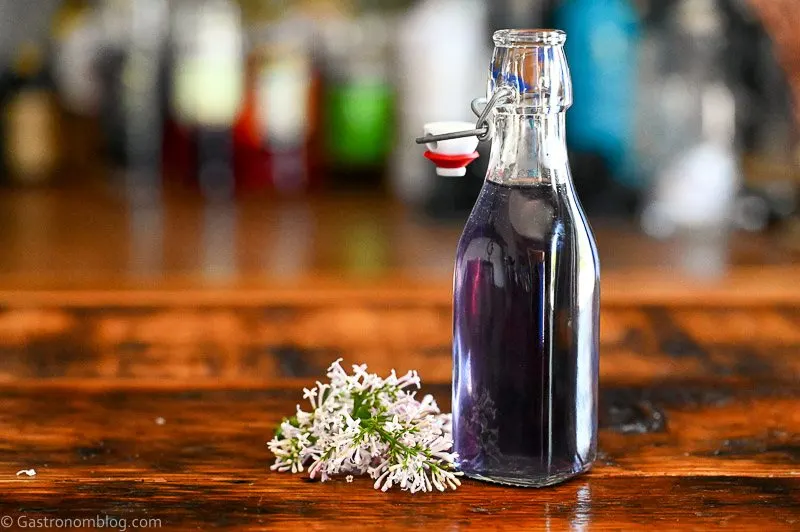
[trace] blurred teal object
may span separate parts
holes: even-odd
[[[637,186],[633,169],[633,141],[640,23],[637,12],[627,0],[567,0],[554,13],[555,26],[567,32],[568,37],[565,48],[572,75],[574,91],[574,105],[567,115],[567,132],[570,148],[578,151],[598,154],[604,158],[614,179],[628,186]]]

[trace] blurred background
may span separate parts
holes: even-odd
[[[260,283],[272,280],[402,278],[445,283],[451,274],[455,242],[484,180],[489,144],[464,178],[439,178],[414,141],[426,121],[474,119],[468,103],[485,92],[492,30],[509,27],[554,27],[568,31],[567,51],[575,88],[575,104],[568,114],[568,142],[576,187],[596,229],[605,268],[627,272],[639,268],[714,280],[729,274],[731,267],[794,263],[800,254],[798,195],[800,177],[800,1],[787,0],[0,0],[0,239],[0,282],[5,288],[146,285],[167,279],[181,286]]]

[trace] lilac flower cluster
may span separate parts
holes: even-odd
[[[284,420],[267,446],[277,459],[271,469],[299,473],[307,469],[311,478],[320,477],[323,482],[336,475],[367,474],[375,480],[374,487],[385,492],[394,485],[411,492],[456,489],[460,484],[460,473],[456,469],[457,455],[452,452],[451,415],[441,413],[433,397],[428,395],[417,401],[416,391],[408,392],[407,388],[420,388],[420,378],[413,370],[398,378],[394,370],[385,380],[368,372],[366,365],[354,366],[352,376],[342,368],[340,358],[328,368],[329,384],[316,383],[316,387],[303,391],[311,406],[311,412],[303,411],[298,404],[296,416]]]

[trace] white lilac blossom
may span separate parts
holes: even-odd
[[[312,410],[306,413],[298,404],[295,416],[283,420],[268,446],[277,459],[271,470],[298,473],[307,469],[311,478],[319,477],[323,482],[335,475],[346,475],[349,482],[352,474],[367,474],[375,480],[374,487],[385,492],[394,485],[411,492],[456,489],[460,484],[456,463],[457,455],[452,452],[451,415],[441,413],[433,397],[427,394],[419,401],[415,392],[405,389],[421,387],[418,373],[413,370],[398,378],[394,370],[385,380],[367,371],[367,365],[353,366],[353,374],[349,375],[342,367],[340,358],[330,366],[327,374],[331,383],[316,382],[316,387],[303,390],[303,398],[309,401]]]

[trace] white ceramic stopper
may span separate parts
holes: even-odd
[[[479,141],[476,136],[466,137],[425,143],[427,148],[433,154],[449,157],[469,156],[475,152]],[[457,121],[447,121],[445,122],[433,122],[424,125],[424,135],[438,135],[476,129],[474,123]],[[466,166],[472,159],[464,160],[464,166],[449,168],[436,166],[436,175],[447,177],[458,177],[466,175]],[[432,158],[435,163],[436,159]]]
[[[462,138],[426,143],[427,149],[434,153],[445,155],[464,155],[473,153],[476,149],[479,143],[477,136],[471,136]],[[432,122],[424,125],[424,134],[437,135],[462,131],[467,131],[475,129],[475,123],[470,122],[452,121],[446,121],[442,122]]]
[[[443,168],[437,166],[435,170],[436,170],[437,175],[444,177],[461,177],[466,175],[466,167],[454,168]]]

